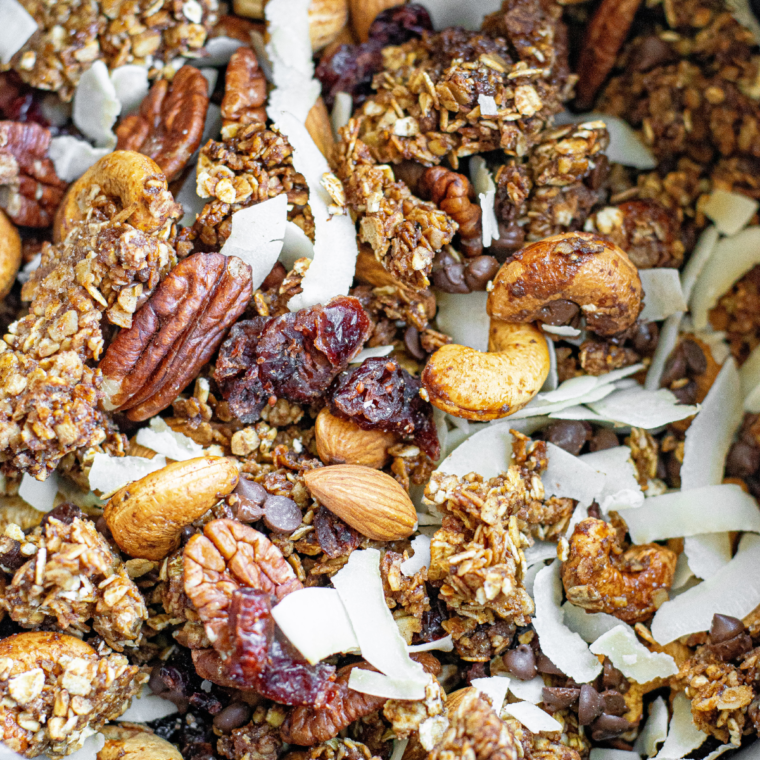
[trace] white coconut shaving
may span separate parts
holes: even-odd
[[[439,650],[438,651],[452,652],[454,648],[453,638],[450,634],[446,636],[430,642],[428,642],[416,645],[411,645],[407,646],[407,651],[411,653]]]
[[[24,472],[19,488],[19,496],[28,504],[41,512],[48,512],[52,509],[60,487],[59,477],[56,473],[52,473],[46,480],[40,481],[25,473]]]
[[[133,698],[127,710],[120,716],[119,720],[124,721],[140,723],[145,723],[172,715],[178,712],[177,706],[173,703],[154,694],[146,684],[142,689],[139,695]]]
[[[408,679],[392,678],[377,672],[357,668],[351,671],[348,684],[349,688],[359,692],[390,699],[409,700],[424,699],[425,687],[430,677],[425,676],[425,680],[421,683],[419,679]]]
[[[719,188],[713,190],[707,200],[701,207],[704,214],[713,221],[721,234],[731,236],[742,230],[750,221],[760,206],[756,200],[740,193],[735,193]]]
[[[414,553],[412,557],[402,562],[400,565],[401,572],[406,576],[410,577],[424,568],[429,567],[431,560],[431,540],[428,536],[422,535],[418,535],[411,541],[411,547]]]
[[[516,678],[511,680],[509,686],[509,692],[519,699],[534,704],[540,703],[543,699],[543,688],[545,686],[542,675],[538,675],[527,681],[522,681]]]
[[[708,325],[708,313],[715,305],[720,297],[760,261],[760,226],[752,226],[744,229],[736,235],[719,240],[714,251],[704,266],[694,286],[691,296],[690,303],[694,325],[697,330],[705,329]]]
[[[756,571],[760,558],[760,537],[749,534],[743,538],[736,556],[724,567],[701,583],[662,605],[655,615],[650,631],[658,643],[665,645],[684,635],[709,630],[713,614],[720,613],[742,619],[760,604],[760,575]]]
[[[738,530],[760,532],[760,510],[755,499],[736,484],[720,484],[683,491],[678,491],[649,498],[637,509],[621,510],[620,514],[626,523],[633,542],[639,544],[679,537]]]
[[[389,760],[401,760],[405,754],[409,739],[394,739],[393,744],[393,750]]]
[[[49,147],[48,154],[55,167],[56,173],[63,181],[71,182],[77,179],[101,158],[112,152],[112,147],[100,148],[95,148],[87,142],[68,135],[53,137]]]
[[[193,225],[198,215],[203,209],[207,202],[197,194],[196,175],[195,167],[186,176],[179,190],[175,196],[175,201],[181,205],[184,213],[180,222],[182,226],[189,227]]]
[[[305,233],[302,228],[293,222],[287,220],[285,231],[285,235],[282,250],[280,254],[279,260],[285,267],[288,271],[293,268],[297,259],[302,258],[313,259],[314,255],[314,246],[312,242]]]
[[[577,337],[582,334],[581,330],[568,325],[554,325],[542,324],[541,328],[544,332],[563,337]]]
[[[589,760],[641,760],[639,753],[632,751],[621,750],[609,748],[592,748],[589,755]]]
[[[74,95],[72,118],[78,129],[98,147],[114,147],[116,139],[112,128],[121,110],[121,104],[116,94],[116,90],[109,74],[108,69],[103,61],[97,60],[82,74]]]
[[[470,347],[479,351],[487,351],[490,321],[486,308],[488,293],[483,291],[478,291],[467,294],[460,294],[436,293],[436,299],[438,308],[437,321],[438,329],[451,336],[454,343]]]
[[[743,404],[744,410],[752,413],[756,413],[760,412],[760,344],[755,347],[741,367],[739,371]]]
[[[541,569],[536,576],[533,586],[533,595],[536,608],[533,623],[543,652],[557,668],[578,683],[585,683],[594,679],[601,671],[602,667],[598,660],[589,650],[588,646],[578,634],[570,630],[563,622],[563,612],[561,606],[563,590],[560,574],[560,562],[555,562],[549,566]]]
[[[681,272],[682,289],[687,302],[690,300],[693,290],[695,284],[706,264],[713,254],[720,237],[718,230],[715,226],[710,226],[702,232],[686,265]]]
[[[756,44],[760,44],[760,23],[751,5],[749,0],[726,0],[726,4],[729,9],[736,20],[746,28],[750,30],[754,35]]]
[[[117,98],[121,106],[120,112],[122,116],[126,115],[138,109],[149,90],[148,69],[144,66],[133,64],[128,64],[117,68],[112,71],[110,77]]]
[[[387,681],[396,681],[417,695],[393,698],[423,699],[428,678],[421,665],[411,660],[404,641],[386,604],[380,571],[380,552],[375,549],[353,551],[347,563],[331,580],[340,597],[356,635],[364,659],[388,677]],[[370,683],[370,688],[392,688],[385,681],[361,676],[359,680],[364,679],[364,686]],[[361,683],[354,684],[354,672],[369,673],[354,669],[349,684],[351,688],[362,691]],[[375,695],[377,691],[366,691]]]
[[[702,579],[710,577],[730,562],[732,553],[731,534],[727,532],[707,533],[684,538],[684,555],[687,559],[689,568],[693,575]]]
[[[654,391],[648,391],[642,388],[618,390],[601,400],[587,403],[591,409],[603,417],[619,424],[632,426],[649,430],[692,416],[699,410],[699,406],[681,405],[673,393],[665,389]]]
[[[643,320],[654,321],[660,321],[675,313],[686,311],[687,303],[683,293],[678,269],[672,268],[657,268],[638,271],[644,293],[644,308],[639,318]]]
[[[668,317],[661,327],[657,346],[645,380],[644,388],[649,391],[655,391],[659,388],[665,365],[670,354],[677,344],[683,313],[679,312]]]
[[[478,196],[481,209],[483,247],[489,247],[492,241],[499,238],[499,232],[498,223],[495,212],[495,204],[496,186],[492,175],[485,160],[480,156],[475,156],[470,161],[470,176],[474,189]],[[493,102],[493,108],[497,111],[495,102],[492,97],[480,95],[479,100],[484,98]]]
[[[553,717],[536,705],[526,701],[506,705],[502,711],[508,714],[515,718],[530,731],[534,733],[545,732],[554,732],[563,730],[562,725]]]
[[[357,354],[350,362],[352,364],[361,364],[366,360],[372,358],[376,358],[388,356],[394,349],[394,345],[387,345],[385,346],[378,346],[364,349]]]
[[[550,392],[557,389],[559,383],[557,367],[557,362],[555,346],[553,340],[547,340],[546,343],[549,355],[550,363],[549,372],[541,390],[544,392]]]
[[[314,218],[315,232],[314,258],[302,281],[303,290],[289,301],[288,306],[291,311],[326,303],[334,296],[347,294],[353,280],[358,252],[355,227],[349,215],[330,216],[332,200],[321,182],[323,175],[330,172],[330,167],[303,124],[292,113],[283,113],[276,124],[286,136],[294,150],[293,157],[294,168],[304,176],[309,188],[309,204]]]
[[[498,107],[495,100],[492,96],[482,94],[478,94],[478,104],[480,108],[481,115],[485,117],[498,116]]]
[[[90,733],[85,740],[81,748],[75,752],[66,756],[71,760],[97,760],[98,755],[105,745],[105,736],[99,732],[95,732],[89,729]]]
[[[208,93],[209,97],[213,94],[218,80],[219,73],[218,69],[206,67],[199,68],[199,73],[206,79],[208,87]]]
[[[467,0],[467,2],[453,2],[449,0],[427,0],[425,7],[429,12],[435,29],[439,30],[455,26],[459,26],[472,31],[476,31],[480,29],[484,16],[497,11],[501,8],[501,0]]]
[[[579,607],[566,601],[562,606],[564,621],[569,629],[579,634],[583,640],[590,644],[596,641],[602,636],[620,625],[626,625],[612,615],[605,613],[590,613]]]
[[[351,117],[353,109],[353,100],[351,94],[344,92],[339,92],[335,95],[331,118],[331,123],[334,135],[337,140],[339,131],[343,127],[347,125]]]
[[[524,553],[526,564],[529,567],[533,565],[544,561],[548,559],[553,559],[557,557],[557,544],[550,542],[544,542],[538,541],[533,545],[524,549]]]
[[[17,0],[0,0],[0,17],[3,21],[0,25],[0,62],[4,65],[9,64],[14,55],[22,48],[37,29],[37,25],[34,19]]]
[[[638,683],[643,684],[658,678],[666,678],[679,672],[674,658],[665,653],[651,652],[637,639],[636,635],[628,625],[618,624],[616,627],[605,633],[590,645],[590,651],[595,654],[608,656],[613,665],[620,670],[627,677]]]
[[[478,473],[485,479],[492,478],[507,470],[511,462],[512,448],[512,437],[509,431],[509,425],[503,423],[486,427],[470,437],[461,444],[448,456],[440,463],[438,470],[461,477],[472,472]]]
[[[176,461],[184,461],[201,456],[203,452],[203,447],[184,434],[173,431],[161,417],[153,417],[150,421],[150,427],[139,429],[136,439],[137,443],[156,452]]]
[[[283,193],[261,203],[241,209],[233,213],[231,221],[231,233],[219,252],[226,256],[235,256],[241,259],[251,267],[253,291],[259,288],[278,260],[283,244],[287,219],[288,196]]]
[[[337,591],[330,588],[313,587],[298,590],[288,595],[272,609],[272,615],[276,623],[288,639],[308,661],[312,665],[333,654],[359,651],[359,643],[342,601]]]
[[[631,457],[631,449],[626,446],[620,446],[584,455],[578,458],[605,476],[604,489],[595,497],[604,515],[611,511],[623,508],[634,508],[640,506],[644,503],[644,495],[636,477],[634,466]]]
[[[17,275],[17,280],[23,283],[27,282],[30,278],[33,272],[40,267],[42,254],[41,252],[34,255],[31,260],[24,265]]]
[[[549,404],[545,404],[542,399],[534,399],[529,405],[518,411],[510,417],[511,420],[526,418],[538,415],[551,415],[562,411],[572,406],[582,405],[601,400],[615,391],[615,385],[611,383],[609,384],[597,384],[587,393],[579,397],[553,403]],[[561,390],[562,386],[556,390]]]
[[[95,453],[89,476],[89,484],[91,489],[99,492],[105,496],[113,493],[122,487],[166,466],[166,457],[159,455],[151,459],[140,457],[131,456],[121,457],[114,457],[101,453]]]
[[[565,497],[575,499],[582,505],[589,506],[604,489],[606,480],[605,476],[579,458],[551,443],[547,443],[547,450],[548,466],[541,476],[547,498],[551,496]]]
[[[205,55],[203,57],[191,59],[190,63],[195,66],[216,67],[226,66],[229,62],[234,52],[245,43],[240,40],[222,36],[206,39],[204,46]]]
[[[489,677],[473,679],[470,684],[481,693],[487,695],[491,700],[494,710],[499,713],[506,698],[510,684],[510,678],[502,676],[493,676]]]
[[[660,695],[649,705],[649,716],[642,730],[635,741],[634,750],[638,753],[651,757],[656,754],[658,745],[665,741],[668,731],[668,709],[664,699]]]
[[[673,700],[673,713],[670,723],[667,737],[659,753],[655,756],[657,760],[678,760],[701,746],[706,740],[708,735],[697,728],[693,721],[691,710],[691,701],[680,691]]]

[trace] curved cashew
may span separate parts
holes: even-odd
[[[431,357],[422,374],[422,383],[430,402],[438,408],[455,416],[473,420],[486,421],[506,417],[525,406],[541,388],[549,372],[550,360],[546,340],[539,329],[530,324],[511,323],[492,318],[489,333],[489,352],[481,352],[465,346],[450,344],[438,349]]]
[[[17,229],[4,212],[0,209],[0,299],[4,298],[9,292],[14,284],[21,261],[21,240]]]
[[[96,760],[182,760],[182,756],[175,746],[145,729],[107,726],[105,732],[107,740],[104,746],[96,756]]]
[[[99,160],[70,187],[56,213],[53,232],[55,242],[60,242],[85,218],[88,208],[97,192],[94,188],[100,188],[104,194],[118,200],[123,211],[131,210],[124,220],[145,233],[155,233],[165,225],[167,221],[181,217],[183,209],[175,203],[164,176],[158,165],[150,158],[134,151],[114,151]]]
[[[581,232],[572,232],[547,238],[524,247],[510,260],[501,267],[494,281],[487,305],[488,315],[511,322],[530,322],[542,319],[542,310],[554,301],[564,300],[576,303],[584,313],[589,328],[600,335],[610,335],[626,329],[635,322],[641,310],[643,291],[637,270],[624,251],[612,243],[594,234]]]
[[[45,631],[22,632],[12,635],[0,641],[0,658],[11,658],[14,663],[12,673],[23,672],[40,666],[42,661],[59,662],[63,656],[74,657],[90,657],[97,654],[93,648],[77,637],[61,633]]]

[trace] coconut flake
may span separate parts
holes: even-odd
[[[505,705],[503,711],[515,718],[530,731],[534,733],[563,731],[562,724],[550,715],[536,705],[526,701]]]
[[[453,639],[452,635],[448,635],[439,639],[421,644],[407,646],[407,652],[412,653],[437,650],[442,651],[449,652],[453,651],[454,647]]]
[[[183,226],[189,227],[193,225],[198,215],[203,209],[207,202],[197,194],[196,173],[195,168],[185,177],[179,191],[175,196],[175,201],[182,206],[184,214],[179,223]]]
[[[663,746],[656,756],[656,760],[678,760],[701,746],[707,738],[708,735],[697,728],[693,721],[690,701],[683,692],[678,692],[673,701],[673,714],[670,723],[667,737]]]
[[[636,752],[609,748],[592,748],[589,756],[589,760],[641,760],[640,754]]]
[[[97,760],[98,755],[105,745],[105,738],[104,734],[92,732],[85,740],[81,748],[66,757],[70,760]]]
[[[483,246],[487,247],[491,245],[492,241],[497,240],[500,236],[498,222],[495,211],[495,199],[496,191],[494,189],[484,193],[479,194],[479,201],[481,209]]]
[[[727,191],[723,189],[714,189],[701,209],[705,215],[713,221],[721,234],[729,236],[738,233],[748,224],[760,206],[757,201],[743,194]]]
[[[427,0],[425,6],[429,12],[436,30],[459,26],[472,31],[480,30],[484,16],[497,11],[501,8],[501,0],[469,0],[465,2],[453,2],[449,0]]]
[[[168,700],[154,694],[146,684],[142,689],[140,695],[133,698],[130,705],[124,713],[120,716],[119,720],[140,723],[145,723],[163,718],[177,713],[178,709],[176,705]]]
[[[760,343],[752,351],[747,359],[743,364],[739,371],[741,384],[741,390],[743,401],[743,406],[745,410],[751,413],[756,413],[760,412]]]
[[[687,558],[689,568],[697,578],[708,578],[730,562],[732,553],[731,544],[731,535],[727,532],[720,533],[706,533],[684,538],[684,554]]]
[[[78,129],[98,147],[114,147],[115,137],[112,128],[122,108],[104,61],[98,60],[82,74],[74,95],[72,118]]]
[[[137,434],[136,442],[156,452],[176,461],[184,461],[201,456],[203,452],[203,447],[184,434],[173,431],[161,417],[153,417],[150,422],[150,427],[140,429]]]
[[[52,137],[48,153],[55,167],[56,173],[63,181],[71,182],[77,179],[101,158],[112,152],[112,148],[95,148],[87,142],[68,135]]]
[[[706,264],[710,259],[714,252],[720,236],[716,226],[710,226],[701,234],[688,261],[681,274],[682,286],[685,299],[689,302],[695,284]]]
[[[364,349],[357,354],[350,362],[352,364],[361,364],[368,359],[388,356],[394,349],[394,345],[386,345],[384,346],[378,346]]]
[[[551,496],[566,497],[575,499],[582,505],[589,506],[599,494],[603,492],[605,484],[605,476],[579,458],[551,443],[547,443],[547,450],[548,466],[541,476],[547,498]]]
[[[482,94],[478,94],[478,103],[480,107],[481,115],[485,117],[497,116],[499,109],[493,96]]]
[[[577,337],[581,335],[581,330],[568,325],[554,325],[542,324],[541,329],[545,332],[555,335],[566,337]]]
[[[663,697],[658,697],[649,707],[649,716],[634,745],[635,752],[651,757],[657,753],[657,745],[665,741],[668,731],[668,709]]]
[[[41,252],[34,255],[30,261],[24,265],[17,275],[17,279],[22,283],[28,282],[33,272],[40,267],[42,254]]]
[[[503,423],[484,428],[459,445],[439,466],[440,471],[462,477],[472,472],[478,473],[485,479],[490,479],[508,470],[511,461],[512,449],[512,437],[509,431],[509,425]]]
[[[348,684],[349,688],[359,692],[390,699],[409,700],[419,700],[424,698],[427,679],[421,682],[417,679],[408,679],[392,678],[377,672],[356,668],[351,671]]]
[[[544,404],[534,399],[529,405],[518,411],[509,418],[512,420],[526,418],[538,415],[551,415],[561,412],[569,407],[586,404],[603,399],[615,391],[615,386],[612,384],[595,384],[592,390],[582,396],[564,401],[557,402],[552,404]]]
[[[34,508],[42,512],[49,512],[53,507],[60,485],[59,478],[56,473],[52,473],[46,480],[42,481],[36,479],[24,472],[21,482],[18,493],[21,498]]]
[[[742,619],[760,605],[760,576],[757,572],[757,566],[760,561],[760,541],[757,536],[748,536],[743,539],[736,556],[724,567],[701,583],[662,605],[656,613],[651,628],[652,634],[657,642],[664,645],[684,635],[709,630],[713,614],[720,613]]]
[[[90,470],[89,479],[90,488],[94,491],[98,491],[105,496],[113,493],[122,487],[166,466],[166,458],[160,455],[150,459],[142,457],[129,456],[123,457],[112,457],[106,454],[96,453]]]
[[[490,676],[492,677],[477,678],[472,680],[470,685],[475,688],[481,693],[487,695],[490,699],[494,709],[498,714],[500,712],[510,686],[510,679],[503,676]]]
[[[641,387],[616,391],[600,401],[589,402],[590,408],[603,417],[620,424],[632,426],[649,430],[692,416],[698,411],[700,407],[680,404],[674,394],[667,390],[647,391]]]
[[[411,547],[414,551],[414,555],[400,564],[400,568],[403,575],[410,577],[414,575],[422,569],[429,567],[431,560],[431,540],[428,536],[422,535],[418,535],[411,541]]]
[[[14,55],[22,48],[37,29],[37,25],[34,19],[17,0],[0,0],[0,18],[2,18],[2,25],[0,25],[0,62],[4,65],[9,64]]]
[[[544,561],[548,559],[553,559],[557,557],[557,546],[555,543],[538,541],[533,545],[524,549],[524,554],[527,566],[529,567],[533,565]]]
[[[556,353],[553,341],[549,340],[546,343],[549,354],[550,362],[549,372],[541,390],[544,392],[550,392],[556,389],[559,383],[558,377]]]
[[[416,696],[393,698],[423,699],[428,678],[421,665],[411,660],[406,649],[406,645],[386,604],[380,572],[380,552],[374,548],[352,552],[347,563],[331,580],[344,605],[360,646],[363,657],[391,680],[407,685]],[[387,682],[374,680],[377,688],[392,688]],[[375,691],[365,691],[381,696]],[[350,683],[351,688],[360,689]]]
[[[302,228],[293,222],[287,221],[285,229],[285,233],[282,250],[280,254],[279,261],[284,265],[287,270],[291,270],[294,266],[297,259],[302,258],[313,259],[314,255],[314,246],[312,242],[305,233]]]
[[[148,71],[146,67],[134,64],[128,64],[112,70],[110,77],[116,96],[121,105],[121,116],[127,115],[138,108],[149,91]]]
[[[678,270],[674,268],[655,268],[657,269],[640,270],[639,275],[644,293],[644,308],[639,317],[640,319],[650,321],[660,321],[675,313],[685,311],[687,307],[687,303],[683,293]]]
[[[601,671],[602,667],[597,658],[589,651],[588,647],[581,637],[564,625],[561,604],[563,589],[560,574],[560,562],[555,562],[537,572],[533,587],[533,594],[536,608],[533,623],[540,642],[542,652],[565,674],[579,683],[585,683],[594,679]]]
[[[488,293],[484,291],[477,291],[467,294],[450,294],[442,292],[435,294],[438,307],[437,320],[438,329],[451,336],[454,343],[470,347],[479,351],[487,351],[490,322],[490,318],[486,310],[486,304],[488,297]]]
[[[331,588],[312,587],[298,590],[288,595],[272,609],[272,615],[278,626],[289,640],[307,660],[312,665],[333,654],[359,651],[359,643],[338,592]]]
[[[545,685],[541,675],[537,675],[533,679],[526,681],[522,681],[518,679],[511,679],[509,686],[509,690],[516,698],[535,704],[540,703],[543,699],[543,689]]]
[[[394,739],[393,746],[393,750],[389,760],[402,760],[406,750],[407,744],[408,746],[409,739]]]
[[[660,678],[666,678],[677,673],[678,668],[673,657],[664,653],[652,652],[639,642],[630,626],[619,624],[615,627],[601,636],[589,646],[592,653],[609,657],[615,667],[619,669],[626,676],[641,684]]]
[[[583,640],[590,644],[594,642],[605,634],[623,624],[618,618],[606,613],[590,613],[579,607],[566,601],[562,606],[565,624],[573,631],[579,634]]]
[[[736,530],[760,532],[760,510],[755,499],[736,484],[721,484],[698,488],[687,491],[678,491],[646,499],[644,505],[636,509],[620,510],[621,517],[625,520],[633,542],[639,544],[665,539]]]
[[[611,510],[615,510],[626,507],[633,508],[640,506],[644,503],[644,496],[635,474],[635,470],[631,458],[631,449],[626,446],[620,446],[580,456],[579,459],[605,476],[604,488],[596,497],[602,512],[606,514]]]
[[[348,93],[342,91],[335,94],[334,103],[331,115],[331,124],[335,138],[337,139],[340,129],[348,124],[352,114],[353,108],[353,101],[352,96]]]
[[[276,263],[282,249],[287,219],[287,194],[283,193],[260,203],[234,212],[232,216],[231,233],[219,252],[226,256],[237,256],[250,266],[252,271],[252,286],[254,291],[261,285]]]

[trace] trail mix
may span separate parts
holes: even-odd
[[[581,760],[751,758],[760,746],[760,289],[760,15],[756,3],[721,0],[503,0],[499,11],[490,3],[315,0],[44,3],[6,0],[10,34],[0,31],[0,739],[13,757],[100,760]]]

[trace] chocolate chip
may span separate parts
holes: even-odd
[[[273,531],[285,533],[291,533],[297,529],[301,524],[302,520],[302,514],[296,503],[288,497],[276,495],[268,495],[264,504],[264,521],[267,527]]]
[[[75,519],[83,517],[83,514],[78,506],[67,502],[59,505],[45,515],[40,524],[42,526],[46,526],[51,519],[55,519],[67,525],[72,524]]]
[[[448,293],[466,293],[470,292],[469,288],[465,282],[464,267],[461,263],[455,263],[436,270],[433,275],[433,282],[436,288]]]
[[[568,420],[560,420],[550,424],[544,431],[544,439],[549,442],[574,455],[579,454],[584,445],[591,435],[591,427],[587,422]]]
[[[625,677],[621,671],[613,666],[611,661],[606,657],[603,666],[603,673],[602,682],[605,689],[611,689],[618,690],[624,685],[626,681]]]
[[[595,719],[601,715],[604,709],[604,701],[600,694],[593,687],[588,684],[583,684],[580,689],[578,708],[578,719],[580,725],[590,725]]]
[[[639,321],[634,327],[633,346],[636,352],[643,356],[650,356],[654,354],[659,338],[659,330],[658,326],[655,322]]]
[[[5,536],[0,536],[0,566],[9,572],[13,572],[23,565],[29,558],[24,556],[21,552],[21,545],[18,540]]]
[[[742,478],[746,478],[756,472],[760,466],[760,449],[756,445],[747,443],[743,441],[739,441],[731,447],[727,458],[726,465],[727,473],[731,476]]]
[[[710,637],[711,643],[715,644],[727,641],[745,632],[745,625],[740,619],[733,617],[717,613],[713,615],[710,630]]]
[[[525,681],[534,678],[537,672],[536,663],[536,659],[532,649],[529,645],[523,644],[505,653],[502,658],[504,665],[510,674],[519,680]]]
[[[687,366],[685,357],[680,346],[671,353],[671,354],[666,362],[661,380],[661,386],[667,388],[674,382],[686,376]]]
[[[237,506],[235,515],[237,519],[243,522],[254,522],[260,519],[264,514],[264,510],[263,505],[268,496],[266,489],[260,484],[242,477],[233,492],[239,499]]]
[[[574,704],[579,699],[580,689],[559,687],[544,687],[542,691],[543,703],[554,710],[559,710],[567,708]]]
[[[493,241],[489,249],[490,253],[494,256],[502,263],[512,254],[522,246],[525,240],[525,229],[513,222],[509,224],[500,221],[498,225],[499,234],[499,238]]]
[[[710,645],[710,650],[719,658],[725,662],[733,660],[752,649],[752,640],[746,633],[742,633],[726,641]]]
[[[635,49],[630,62],[631,68],[638,72],[647,72],[654,68],[670,63],[678,62],[679,56],[669,44],[656,35],[651,35],[642,39]]]
[[[486,289],[487,283],[495,277],[499,269],[500,265],[498,261],[493,256],[481,255],[473,258],[468,261],[465,268],[465,281],[471,291],[482,291]]]
[[[427,168],[415,161],[409,160],[405,160],[393,166],[393,170],[397,181],[399,180],[404,182],[414,194],[418,193],[420,181]]]
[[[604,705],[604,712],[611,715],[618,716],[624,715],[627,711],[627,706],[624,697],[620,692],[613,690],[608,690],[601,693]]]
[[[538,313],[538,320],[546,324],[558,326],[567,324],[573,320],[578,314],[580,310],[578,305],[571,301],[559,299],[551,302],[542,308]]]
[[[252,710],[250,706],[241,702],[233,702],[216,715],[213,720],[213,725],[223,733],[227,733],[248,723],[252,714]]]
[[[602,714],[591,726],[591,736],[594,741],[607,741],[615,738],[619,736],[632,728],[632,724],[621,717],[606,714]]]
[[[543,653],[539,653],[536,659],[536,670],[541,673],[553,675],[566,675],[547,657]]]
[[[707,369],[707,360],[705,354],[698,344],[690,340],[684,340],[682,345],[687,366],[689,371],[694,375],[702,375]]]
[[[597,156],[595,164],[588,177],[588,183],[593,191],[597,191],[603,186],[607,179],[609,174],[609,160],[606,155],[602,155]]]
[[[589,442],[589,448],[591,452],[601,451],[619,446],[619,440],[617,436],[612,430],[605,428],[599,428],[594,434]]]
[[[689,379],[685,384],[677,388],[671,390],[681,404],[694,404],[697,399],[697,394],[698,388],[696,382],[693,380]]]
[[[411,356],[419,361],[425,360],[425,353],[422,348],[420,340],[420,334],[418,329],[412,325],[409,325],[405,331],[404,336],[404,343],[407,350]]]

